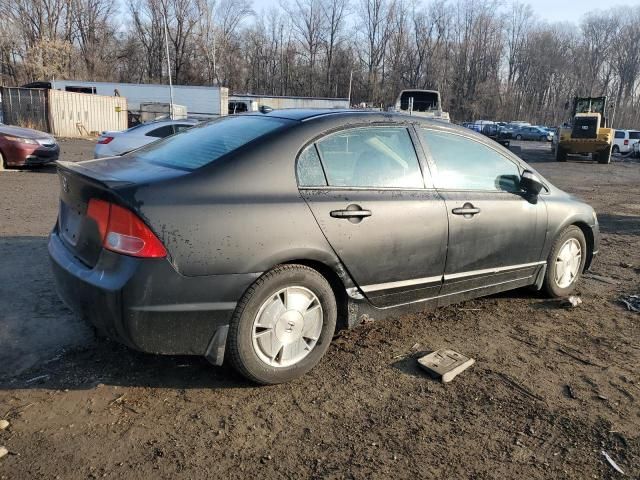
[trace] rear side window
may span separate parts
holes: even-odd
[[[407,129],[403,127],[372,127],[370,128],[354,128],[330,135],[317,142],[317,146],[329,186],[341,187],[424,188],[424,183],[414,147]]]
[[[632,131],[630,132],[629,133],[629,138],[633,140],[637,140],[640,139],[640,131]]]
[[[615,138],[618,139],[624,139],[625,137],[625,132],[621,131],[616,131],[615,134]]]
[[[423,129],[419,129],[420,134],[427,145],[436,166],[436,171],[434,175],[434,184],[436,188],[455,190],[473,190],[506,191],[514,192],[519,191],[520,173],[517,165],[493,149],[483,144],[460,135]]]
[[[214,121],[201,124],[192,127],[182,133],[139,149],[133,154],[139,159],[166,166],[187,170],[192,170],[206,165],[254,140],[283,126],[288,121],[280,119],[264,117],[243,116],[223,117]]]
[[[163,138],[174,134],[174,125],[167,125],[160,127],[150,131],[144,135],[159,138]]]
[[[299,156],[297,165],[298,181],[300,187],[309,187],[326,186],[327,184],[319,156],[318,155],[314,143],[305,149]]]

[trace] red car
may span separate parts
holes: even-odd
[[[0,168],[14,166],[22,166],[41,165],[56,161],[59,156],[59,146],[56,141],[50,134],[36,130],[0,124]]]

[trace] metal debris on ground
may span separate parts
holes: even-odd
[[[605,276],[596,274],[586,274],[585,273],[584,278],[591,279],[593,279],[601,282],[604,283],[612,285],[619,285],[620,283],[619,281],[610,277]]]
[[[640,313],[640,294],[636,294],[632,295],[628,295],[621,298],[621,300],[627,308],[627,310]]]
[[[440,349],[418,359],[419,365],[433,376],[441,379],[443,383],[447,383],[451,381],[460,373],[475,363],[475,360],[467,357],[459,353],[449,349]]]
[[[573,295],[568,297],[566,305],[567,307],[571,307],[573,308],[577,307],[583,303],[580,297],[575,295]]]
[[[623,475],[624,475],[624,472],[615,462],[603,449],[601,452],[602,454],[609,463],[615,470]]]

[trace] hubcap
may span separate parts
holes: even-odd
[[[575,238],[571,238],[564,243],[560,249],[557,256],[555,266],[555,281],[558,287],[563,288],[569,287],[575,280],[578,274],[581,263],[582,254],[581,245]]]
[[[254,351],[263,362],[274,367],[287,367],[298,363],[312,351],[318,341],[323,325],[323,311],[318,297],[309,289],[299,286],[291,286],[280,290],[270,297],[262,304],[254,321],[252,332]]]

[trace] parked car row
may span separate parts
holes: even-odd
[[[523,140],[544,141],[551,142],[555,134],[555,128],[540,126],[535,126],[528,123],[519,121],[515,122],[497,122],[484,120],[480,120],[472,123],[463,123],[462,126],[481,133],[491,132],[490,138],[496,137],[500,139],[500,143],[510,140]]]

